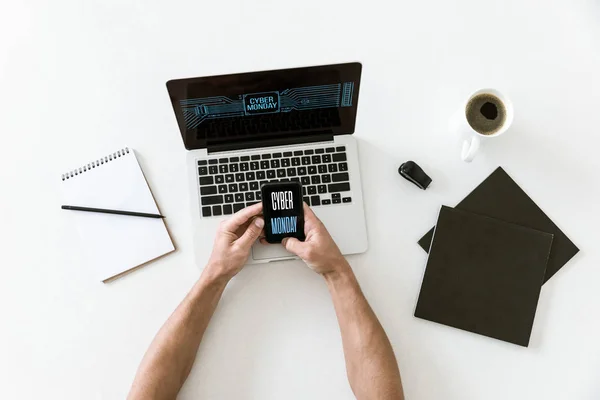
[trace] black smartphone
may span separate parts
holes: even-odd
[[[263,212],[265,223],[264,229],[267,242],[272,243],[280,243],[285,237],[295,237],[302,241],[305,239],[304,228],[304,217],[303,206],[302,187],[299,182],[275,182],[265,184],[261,187],[263,208]]]

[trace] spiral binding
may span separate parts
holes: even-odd
[[[81,167],[68,172],[62,175],[62,181],[74,178],[74,177],[106,163],[108,163],[118,158],[130,153],[130,149],[126,147],[126,148],[117,151],[99,159],[91,162]]]

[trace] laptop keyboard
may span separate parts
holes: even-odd
[[[303,200],[310,206],[325,206],[352,202],[346,151],[345,146],[327,147],[290,151],[280,151],[250,155],[204,159],[198,161],[198,173],[202,213],[203,217],[230,215],[246,207],[261,201],[261,186],[266,183],[275,182],[297,181],[301,183],[303,188]]]

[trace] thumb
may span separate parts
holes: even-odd
[[[300,256],[300,253],[303,251],[306,244],[293,237],[287,237],[282,240],[282,244],[286,249],[288,251],[296,255]]]
[[[236,241],[240,246],[249,250],[250,248],[259,237],[264,226],[264,220],[261,218],[255,218],[253,222],[249,224],[246,230],[240,238]]]

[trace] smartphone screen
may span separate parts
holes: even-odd
[[[302,187],[300,183],[296,182],[284,182],[282,183],[270,183],[263,185],[261,189],[262,193],[263,211],[265,223],[264,229],[267,242],[272,243],[279,243],[286,237],[295,237],[301,240],[305,240],[304,227],[304,218],[302,196]]]

